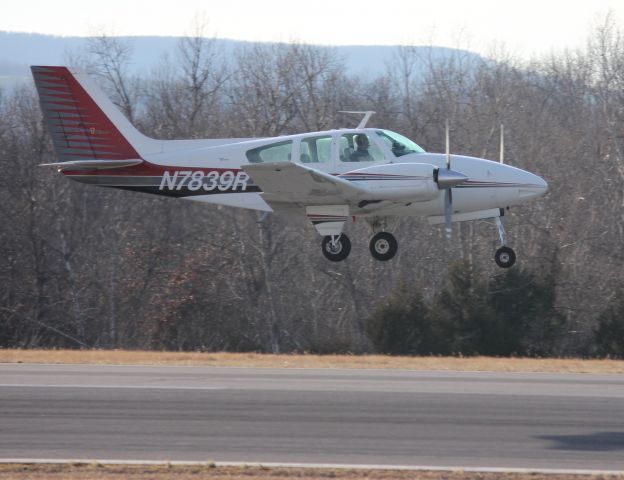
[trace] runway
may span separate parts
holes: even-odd
[[[624,375],[478,373],[365,370],[275,369],[188,367],[0,364],[0,458],[48,458],[144,460],[177,460],[469,467],[624,470]]]

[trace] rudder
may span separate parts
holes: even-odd
[[[41,107],[58,157],[60,162],[83,160],[117,160],[140,159],[141,155],[135,147],[139,144],[150,140],[135,129],[94,84],[87,91],[76,77],[67,67],[57,66],[32,66],[31,69],[40,100]],[[94,92],[101,98],[93,99]],[[132,144],[128,137],[134,137]]]

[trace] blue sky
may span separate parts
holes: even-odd
[[[119,35],[181,35],[193,33],[194,18],[207,24],[205,35],[253,41],[299,41],[326,45],[407,44],[429,44],[465,48],[486,54],[503,45],[508,52],[524,57],[582,46],[593,26],[611,10],[618,24],[624,23],[624,0],[469,0],[383,0],[315,0],[307,2],[292,0],[241,1],[237,0],[214,1],[210,0],[107,0],[103,2],[86,2],[82,0],[23,0],[4,4],[0,18],[0,30],[42,33],[69,36],[87,36],[100,33]]]

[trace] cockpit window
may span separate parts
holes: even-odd
[[[283,161],[290,161],[292,152],[292,141],[282,141],[284,142],[275,143],[255,148],[247,151],[246,155],[250,163],[274,162]]]
[[[393,154],[397,157],[413,153],[426,153],[419,145],[405,137],[395,132],[384,130],[379,130],[375,132],[391,150]]]
[[[384,152],[374,143],[370,140],[369,136],[363,133],[346,133],[341,136],[340,140],[339,157],[342,162],[380,162],[385,160]]]

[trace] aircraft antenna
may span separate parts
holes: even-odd
[[[501,164],[504,164],[504,126],[505,125],[501,124],[500,129],[500,158],[499,160]]]
[[[366,125],[371,116],[377,112],[373,111],[339,111],[339,113],[358,114],[364,115],[362,119],[356,128],[358,129],[365,128]]]

